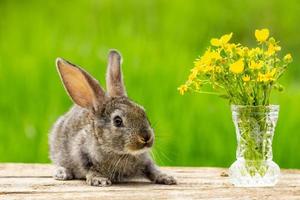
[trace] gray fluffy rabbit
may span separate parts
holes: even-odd
[[[144,177],[158,184],[176,184],[176,179],[161,172],[155,164],[149,153],[154,141],[154,133],[148,120],[144,109],[132,101],[127,97],[125,88],[123,82],[121,68],[121,55],[115,50],[111,50],[109,54],[106,80],[107,88],[107,92],[105,92],[94,78],[81,68],[60,58],[56,60],[57,68],[65,88],[67,92],[75,104],[68,112],[57,120],[50,134],[49,140],[51,159],[57,167],[53,178],[60,180],[79,179],[86,179],[87,184],[94,186],[107,186],[126,179],[136,177]]]

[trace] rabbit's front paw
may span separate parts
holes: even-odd
[[[87,177],[86,181],[88,185],[102,187],[104,187],[112,185],[112,182],[107,178],[96,176],[89,176],[91,177]]]
[[[155,183],[158,184],[173,185],[177,184],[177,182],[175,178],[171,176],[165,174],[161,174],[157,176],[155,180]]]
[[[59,180],[69,180],[73,178],[72,173],[67,169],[63,167],[58,167],[56,170],[54,176],[53,174],[54,179]]]

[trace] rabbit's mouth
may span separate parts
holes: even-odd
[[[130,143],[125,146],[126,151],[131,154],[140,154],[149,151],[153,145],[154,141],[153,137],[149,138],[148,140],[144,140],[139,137],[138,137],[135,142]]]
[[[134,150],[128,149],[127,152],[128,154],[135,155],[139,155],[143,153],[147,152],[151,149],[147,147],[146,148],[138,149],[139,150]]]

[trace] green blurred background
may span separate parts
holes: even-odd
[[[300,168],[299,150],[300,110],[299,61],[300,43],[298,22],[300,18],[300,1],[262,0],[216,0],[204,1],[162,0],[150,1],[144,0],[60,1],[56,0],[50,1],[31,0],[27,1],[0,0],[0,162],[49,162],[48,153],[48,131],[59,116],[68,110],[72,103],[64,91],[55,68],[54,59],[59,56],[82,66],[104,84],[107,53],[110,48],[115,48],[121,51],[124,57],[123,70],[129,96],[145,107],[156,132],[157,140],[153,151],[156,161],[161,165],[200,166],[220,166],[227,167],[235,160],[236,139],[228,102],[213,96],[192,94],[180,96],[175,88],[185,81],[195,58],[204,51],[211,38],[230,32],[234,33],[233,41],[255,46],[254,29],[259,28],[269,28],[273,36],[280,41],[284,53],[292,52],[294,61],[281,81],[286,87],[285,93],[273,93],[272,103],[282,105],[273,145],[274,159],[282,168]]]

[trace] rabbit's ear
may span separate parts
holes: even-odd
[[[112,97],[123,96],[127,96],[125,88],[123,81],[121,66],[122,58],[119,52],[115,50],[110,50],[108,58],[108,64],[106,78],[106,83],[107,91],[108,95]]]
[[[70,97],[72,98],[73,102],[82,107],[94,110],[94,111],[98,109],[103,104],[105,97],[105,93],[99,84],[97,80],[96,80],[90,75],[85,71],[79,67],[71,63],[60,58],[57,58],[56,62],[57,68],[65,88]]]

